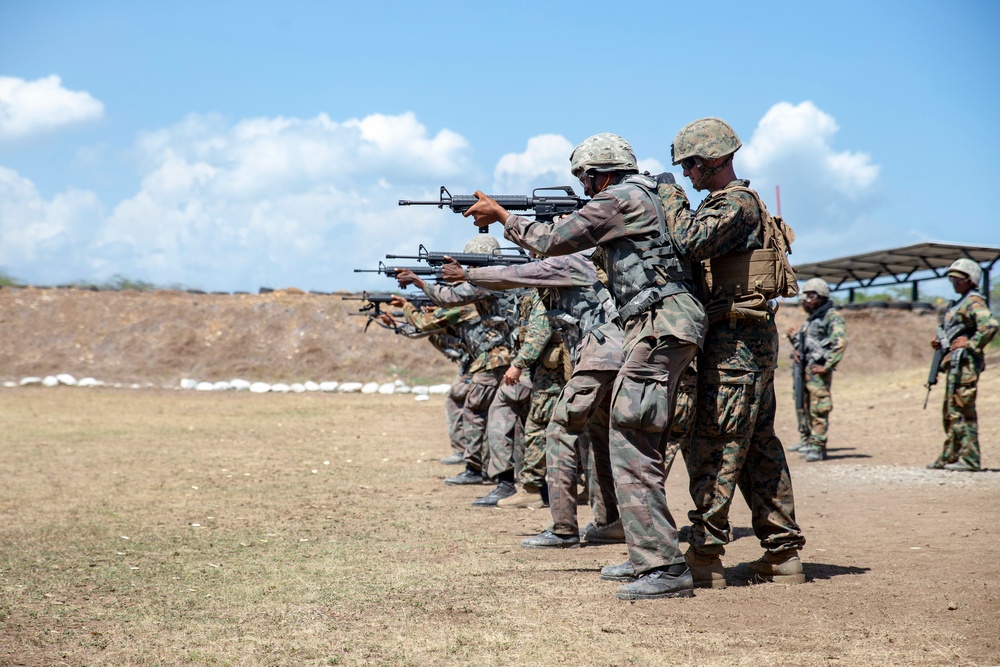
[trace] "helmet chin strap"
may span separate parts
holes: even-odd
[[[699,169],[702,175],[697,183],[693,183],[693,187],[697,190],[709,189],[705,182],[711,179],[718,173],[728,164],[732,161],[732,154],[725,160],[724,160],[715,167],[707,167],[701,157],[697,156],[695,158],[697,161]]]

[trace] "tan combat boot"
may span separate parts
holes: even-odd
[[[744,564],[751,576],[776,583],[791,584],[801,584],[805,582],[805,577],[801,561],[796,550],[790,550],[777,553],[767,551],[759,560]]]
[[[514,495],[502,499],[497,502],[496,506],[501,508],[508,509],[526,508],[531,509],[540,509],[545,505],[541,494],[539,490],[528,490],[523,487],[519,487]]]
[[[685,555],[685,559],[691,571],[695,588],[725,589],[727,585],[723,564],[718,554],[700,555],[689,548]]]

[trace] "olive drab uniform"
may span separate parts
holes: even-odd
[[[948,464],[963,463],[971,470],[981,470],[981,458],[978,437],[978,417],[976,409],[976,402],[978,379],[986,366],[984,349],[997,333],[998,321],[991,313],[982,294],[973,288],[961,298],[951,302],[942,319],[942,328],[951,332],[950,342],[962,335],[968,338],[967,346],[950,352],[941,366],[946,378],[943,408],[943,425],[946,437],[942,452],[931,467],[943,467]]]
[[[805,541],[795,519],[791,479],[782,445],[774,432],[775,400],[773,377],[777,365],[778,339],[770,297],[791,293],[795,283],[787,284],[787,270],[779,248],[769,262],[756,262],[766,245],[791,243],[791,231],[773,221],[760,199],[745,180],[736,180],[726,187],[708,194],[696,212],[691,210],[683,190],[674,184],[660,184],[659,190],[677,247],[693,261],[709,261],[710,278],[703,283],[710,291],[703,294],[711,325],[699,358],[696,421],[686,460],[694,509],[688,513],[692,524],[689,543],[695,557],[708,558],[723,554],[730,535],[729,510],[737,485],[751,508],[753,528],[763,547],[776,555],[799,550]]]
[[[582,208],[549,224],[510,214],[504,224],[506,238],[541,255],[567,255],[597,246],[602,249],[602,263],[624,332],[625,361],[612,387],[610,449],[618,504],[631,562],[637,575],[686,563],[678,546],[677,529],[665,498],[665,450],[679,379],[705,339],[706,312],[685,283],[689,273],[684,259],[676,254],[668,236],[654,179],[634,174],[600,191]]]
[[[832,301],[827,300],[810,315],[797,334],[788,337],[799,357],[799,364],[793,366],[793,373],[802,373],[805,380],[803,386],[805,396],[802,405],[796,405],[799,431],[803,445],[799,453],[813,449],[826,453],[829,425],[829,415],[833,408],[831,389],[834,370],[842,359],[847,345],[846,324],[843,317],[836,309]],[[823,367],[820,373],[813,372],[813,366]]]
[[[619,518],[609,451],[610,392],[616,375],[624,361],[621,327],[614,321],[614,311],[607,292],[599,282],[592,260],[579,254],[544,258],[527,264],[502,267],[477,267],[466,270],[469,281],[488,289],[509,289],[520,286],[536,286],[547,309],[547,313],[562,341],[560,354],[570,356],[570,375],[554,407],[546,435],[547,459],[546,475],[553,532],[560,535],[576,535],[579,529],[577,519],[578,483],[581,473],[586,475],[589,498],[596,526],[602,527],[616,522]],[[566,359],[564,355],[561,360],[565,373]]]

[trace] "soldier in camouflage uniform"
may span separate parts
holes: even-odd
[[[463,464],[466,449],[464,431],[461,418],[463,406],[471,377],[466,370],[471,360],[461,345],[461,339],[456,331],[448,328],[427,332],[419,330],[413,322],[408,320],[401,322],[397,320],[389,313],[381,313],[374,319],[384,327],[392,329],[397,335],[403,335],[409,338],[425,338],[447,358],[459,364],[460,370],[451,385],[445,401],[445,409],[446,425],[452,450],[452,454],[439,460],[443,465]],[[404,300],[400,299],[394,303],[402,304]],[[432,312],[434,308],[430,308],[425,312]]]
[[[842,359],[847,345],[846,324],[829,297],[829,285],[819,277],[806,281],[802,288],[804,310],[810,315],[800,329],[789,328],[786,334],[792,345],[793,372],[802,389],[802,396],[796,395],[796,406],[801,442],[788,450],[800,452],[808,463],[827,459],[827,438],[829,423],[829,415],[833,408],[831,390],[833,372]]]
[[[952,301],[944,315],[936,337],[931,343],[933,349],[946,349],[947,355],[942,365],[946,380],[943,410],[943,424],[946,438],[941,454],[928,468],[943,468],[948,470],[973,472],[981,470],[976,401],[978,379],[985,366],[984,349],[998,331],[998,320],[993,317],[982,295],[976,288],[982,278],[982,271],[978,264],[970,259],[962,258],[952,263],[947,272],[953,287],[961,298]]]
[[[524,428],[524,447],[523,462],[517,473],[518,490],[514,495],[497,501],[496,506],[503,508],[540,508],[545,504],[546,486],[546,446],[545,435],[556,399],[565,383],[561,362],[557,364],[547,363],[553,348],[559,345],[538,290],[531,290],[521,299],[519,319],[520,324],[517,353],[504,377],[505,384],[516,384],[526,370],[529,374],[531,387],[528,413]]]
[[[691,211],[685,192],[675,184],[660,184],[659,189],[674,240],[691,261],[711,261],[712,291],[702,290],[710,325],[699,364],[695,431],[686,458],[694,510],[688,513],[692,526],[686,555],[698,587],[724,588],[727,584],[721,559],[730,536],[729,509],[737,485],[751,508],[754,531],[766,551],[763,558],[745,566],[751,575],[789,584],[805,581],[798,553],[805,541],[795,520],[791,479],[782,445],[774,432],[775,400],[773,377],[777,362],[778,338],[770,296],[757,291],[758,278],[731,284],[720,276],[732,275],[732,265],[753,266],[752,260],[778,232],[786,242],[788,233],[771,219],[758,195],[748,187],[748,181],[736,179],[731,157],[742,144],[730,126],[717,118],[705,118],[683,127],[672,144],[673,164],[680,164],[696,190],[710,191],[696,211]],[[770,255],[769,272],[778,258]]]
[[[484,288],[498,290],[529,286],[537,287],[561,338],[560,361],[565,375],[567,362],[571,365],[570,377],[557,400],[547,432],[547,482],[552,525],[538,535],[523,540],[522,545],[529,548],[564,548],[578,545],[581,538],[591,544],[623,543],[625,539],[619,516],[609,453],[610,392],[618,371],[624,362],[621,327],[614,321],[613,306],[591,259],[579,254],[545,258],[522,265],[464,268],[456,263],[444,264],[442,271],[444,279],[450,282],[465,280]],[[578,482],[581,474],[585,474],[594,521],[580,533],[577,522]]]
[[[625,362],[618,374],[612,392],[610,447],[618,504],[629,551],[629,563],[602,570],[602,576],[620,578],[615,568],[630,567],[638,577],[618,589],[616,596],[626,600],[692,596],[692,577],[678,546],[677,529],[666,503],[664,457],[678,381],[705,339],[705,309],[689,291],[690,269],[675,252],[666,228],[655,180],[640,174],[632,148],[618,135],[602,134],[587,138],[571,154],[571,168],[592,200],[582,208],[549,224],[512,214],[481,192],[476,192],[479,201],[465,213],[482,226],[502,221],[507,239],[541,255],[567,255],[597,246],[603,251],[602,262],[624,331]]]
[[[489,454],[486,472],[489,479],[497,485],[486,495],[474,500],[472,505],[478,507],[495,507],[499,501],[516,494],[515,473],[523,464],[525,445],[525,423],[530,405],[531,389],[531,381],[529,376],[521,375],[518,381],[512,384],[501,381],[488,412],[486,429]]]
[[[462,416],[466,439],[466,471],[445,480],[448,485],[481,484],[487,480],[484,469],[487,464],[486,423],[488,412],[502,378],[510,364],[511,357],[509,340],[514,313],[505,300],[493,293],[465,284],[454,287],[427,283],[410,271],[401,271],[396,277],[401,287],[416,285],[441,308],[446,317],[437,318],[437,322],[425,322],[425,326],[462,324],[460,330],[464,346],[473,358],[469,368],[471,378]],[[500,246],[494,238],[485,235],[478,235],[465,246],[464,252],[488,252]],[[470,310],[462,306],[470,306],[475,318],[469,316]]]

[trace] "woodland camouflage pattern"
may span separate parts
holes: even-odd
[[[686,460],[695,509],[688,513],[692,524],[689,549],[702,556],[724,553],[729,533],[729,508],[737,485],[751,507],[754,531],[765,549],[775,552],[800,549],[805,541],[795,521],[791,480],[782,445],[774,432],[775,401],[772,375],[777,365],[778,335],[771,312],[764,319],[724,320],[711,325],[698,364],[698,391],[695,430]],[[763,248],[763,213],[753,195],[738,191],[709,193],[697,211],[691,211],[684,190],[673,184],[661,184],[658,189],[678,249],[693,262]],[[750,186],[748,181],[739,180],[730,185]]]
[[[964,323],[963,333],[970,341],[962,352],[957,368],[952,369],[955,352],[949,355],[942,366],[947,378],[942,414],[946,439],[941,453],[933,465],[939,467],[961,461],[974,470],[981,470],[981,458],[978,437],[978,418],[976,408],[976,399],[979,375],[985,368],[984,348],[998,332],[998,321],[991,313],[982,295],[974,291],[965,298],[953,301],[943,318],[946,323],[959,322]]]
[[[702,305],[688,293],[667,296],[661,303],[624,324],[626,361],[619,372],[612,390],[610,451],[618,503],[631,559],[638,573],[685,562],[678,548],[676,528],[667,506],[664,490],[664,456],[673,398],[680,376],[705,338],[706,320]],[[629,237],[650,238],[658,235],[662,224],[655,201],[638,185],[624,183],[606,188],[580,209],[549,224],[509,214],[504,224],[507,239],[541,255],[567,255]]]
[[[805,450],[814,449],[825,451],[828,443],[829,415],[833,408],[831,391],[833,371],[842,359],[847,345],[846,324],[843,317],[833,306],[832,302],[827,301],[811,314],[800,330],[805,336],[805,350],[800,350],[800,335],[788,336],[793,348],[800,353],[800,358],[805,365],[805,391],[807,395],[807,409],[796,408],[799,430]],[[823,367],[822,373],[813,373],[812,368],[815,364]]]

